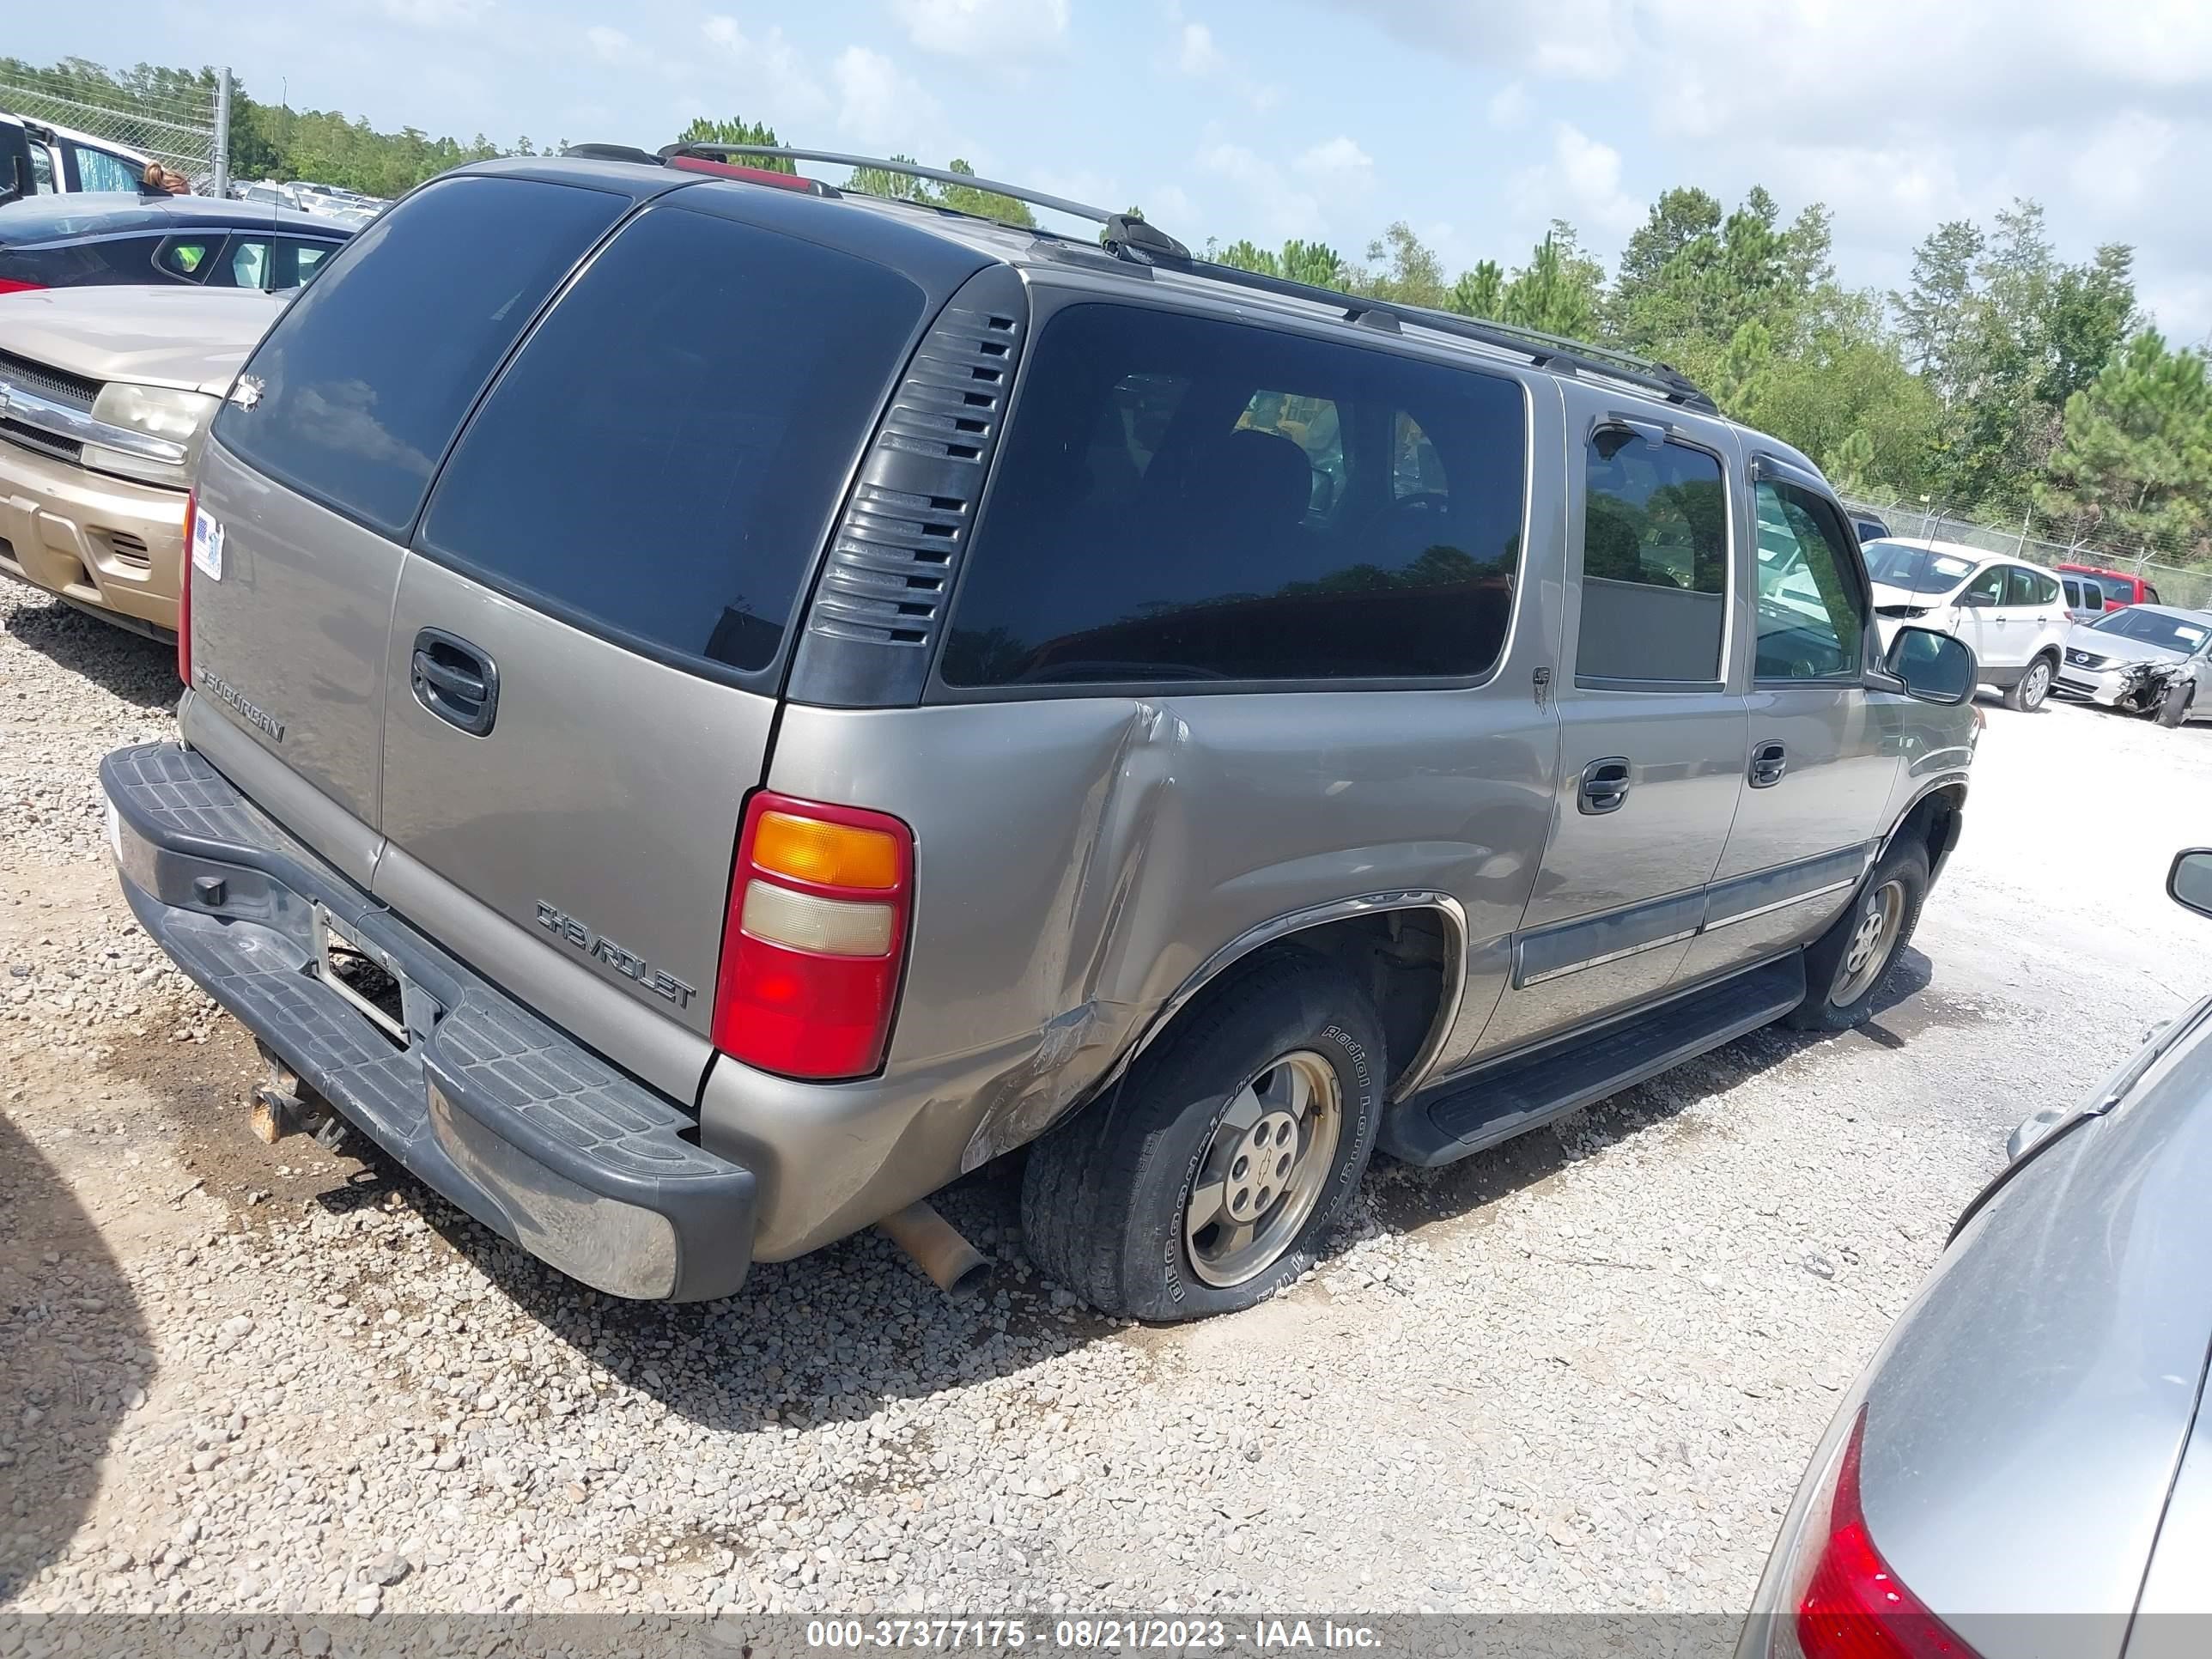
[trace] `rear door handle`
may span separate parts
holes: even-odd
[[[1769,787],[1779,782],[1787,772],[1786,746],[1779,741],[1767,741],[1756,745],[1753,750],[1748,769],[1748,781],[1753,788]]]
[[[499,685],[497,668],[489,655],[471,642],[441,629],[424,628],[415,637],[410,684],[418,702],[431,714],[470,735],[482,737],[490,732],[495,718]]]
[[[1622,757],[1608,757],[1589,762],[1580,774],[1577,807],[1583,814],[1597,815],[1612,812],[1622,805],[1632,784],[1632,769],[1629,761]]]

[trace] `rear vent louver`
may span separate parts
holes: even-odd
[[[899,705],[918,701],[1000,434],[1027,317],[1027,298],[1015,272],[996,266],[978,275],[949,303],[914,356],[873,440],[832,538],[794,662],[789,693],[797,701],[842,707]]]

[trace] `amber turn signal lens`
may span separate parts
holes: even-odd
[[[887,890],[898,887],[901,876],[901,849],[896,837],[884,831],[772,811],[763,813],[756,826],[750,860],[755,869],[802,882],[848,889]]]

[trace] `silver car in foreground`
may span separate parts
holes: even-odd
[[[1787,1516],[1745,1632],[1739,1659],[1879,1659],[1948,1653],[1955,1659],[2106,1659],[2206,1651],[2212,1616],[2212,1414],[2201,1411],[2212,1331],[2212,998],[2209,996],[2163,1027],[2086,1103],[2036,1113],[2013,1136],[2011,1162],[1962,1216],[1947,1254],[1843,1404]],[[2187,908],[2212,915],[2212,849],[2178,857],[2168,889]]]

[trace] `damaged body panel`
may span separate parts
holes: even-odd
[[[868,711],[786,708],[769,787],[808,799],[896,800],[915,834],[918,884],[908,989],[883,1076],[830,1088],[792,1084],[720,1059],[702,1096],[702,1141],[753,1168],[762,1182],[760,1254],[768,1260],[814,1248],[1034,1138],[1098,1087],[1173,1011],[1249,951],[1328,915],[1405,908],[1443,916],[1453,994],[1393,1066],[1447,1070],[1470,1053],[1504,985],[1499,940],[1520,924],[1552,807],[1557,738],[1534,700],[1459,689],[1346,696],[1060,699],[1024,706],[1016,720],[1002,704]]]

